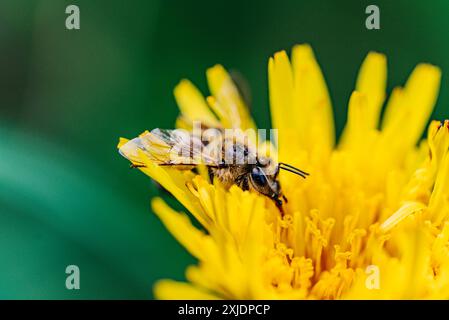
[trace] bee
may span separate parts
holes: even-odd
[[[132,163],[131,167],[141,167],[145,165],[139,161],[139,152],[143,152],[152,162],[160,166],[164,166],[182,170],[196,170],[199,165],[206,165],[211,182],[217,178],[227,189],[235,184],[243,190],[247,190],[259,193],[274,201],[279,210],[283,213],[283,201],[287,202],[287,198],[283,195],[278,177],[280,170],[284,170],[305,178],[310,174],[293,166],[282,162],[276,163],[271,157],[259,154],[256,149],[245,134],[225,134],[223,129],[212,128],[205,131],[201,129],[199,134],[189,131],[178,129],[173,130],[155,129],[150,132],[146,131],[138,137],[128,141],[119,148],[119,152]]]

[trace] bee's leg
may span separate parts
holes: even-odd
[[[212,185],[214,182],[214,173],[212,168],[210,167],[206,168],[208,169],[208,173],[210,182]]]
[[[288,200],[285,195],[282,195],[282,197],[286,204],[287,202],[288,204]]]
[[[283,216],[285,212],[284,212],[283,208],[282,204],[283,205],[282,199],[281,201],[279,198],[273,198],[274,202],[275,202],[276,206],[280,211],[282,216]]]
[[[240,186],[242,190],[246,191],[249,190],[249,184],[247,175],[246,175],[242,177],[241,181],[239,181]]]
[[[130,168],[139,168],[146,167],[146,165],[142,164],[136,164],[134,163],[130,165]]]

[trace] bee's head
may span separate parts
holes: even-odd
[[[302,177],[302,178],[306,178],[309,174],[297,168],[285,163],[274,164],[274,162],[269,158],[258,158],[257,163],[252,166],[250,174],[250,180],[252,188],[261,193],[271,198],[276,200],[282,196],[281,192],[281,188],[278,180],[278,176],[280,169],[293,173]]]
[[[251,170],[250,174],[250,185],[254,190],[271,198],[278,198],[281,192],[280,187],[276,174],[267,174],[267,170],[262,166],[258,165],[254,165]]]

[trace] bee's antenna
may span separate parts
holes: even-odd
[[[293,173],[300,176],[305,179],[307,177],[306,175],[290,169],[284,167],[280,167],[280,169]]]
[[[305,175],[309,175],[310,174],[293,166],[282,162],[278,164],[281,166],[285,166],[294,170]]]
[[[281,169],[298,175],[302,177],[303,178],[305,178],[310,174],[306,172],[288,164],[284,163],[280,162],[282,163],[279,163],[279,169]]]

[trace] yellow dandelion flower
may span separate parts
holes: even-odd
[[[420,64],[413,71],[404,87],[395,88],[386,104],[384,115],[380,116],[386,97],[387,62],[384,55],[370,52],[361,67],[354,92],[350,98],[347,123],[340,141],[336,145],[331,102],[323,76],[309,45],[294,46],[290,59],[283,50],[270,58],[268,67],[270,103],[273,127],[279,129],[278,159],[302,168],[311,173],[306,181],[284,172],[279,177],[284,193],[288,199],[283,214],[265,197],[258,193],[245,191],[236,186],[226,189],[217,182],[211,184],[205,175],[159,166],[143,152],[134,155],[135,162],[144,164],[140,169],[167,189],[190,213],[203,228],[195,228],[187,214],[174,211],[160,197],[152,200],[152,208],[173,236],[198,260],[198,264],[188,267],[186,273],[187,283],[161,279],[154,287],[156,298],[166,299],[449,299],[449,121],[430,123],[426,140],[420,140],[437,98],[440,82],[440,70],[432,65]],[[215,66],[206,72],[211,95],[207,99],[186,79],[175,88],[175,96],[181,111],[177,127],[188,127],[191,121],[199,120],[211,126],[251,128],[255,126],[238,91],[223,67]],[[120,139],[119,148],[126,144],[127,139]]]

